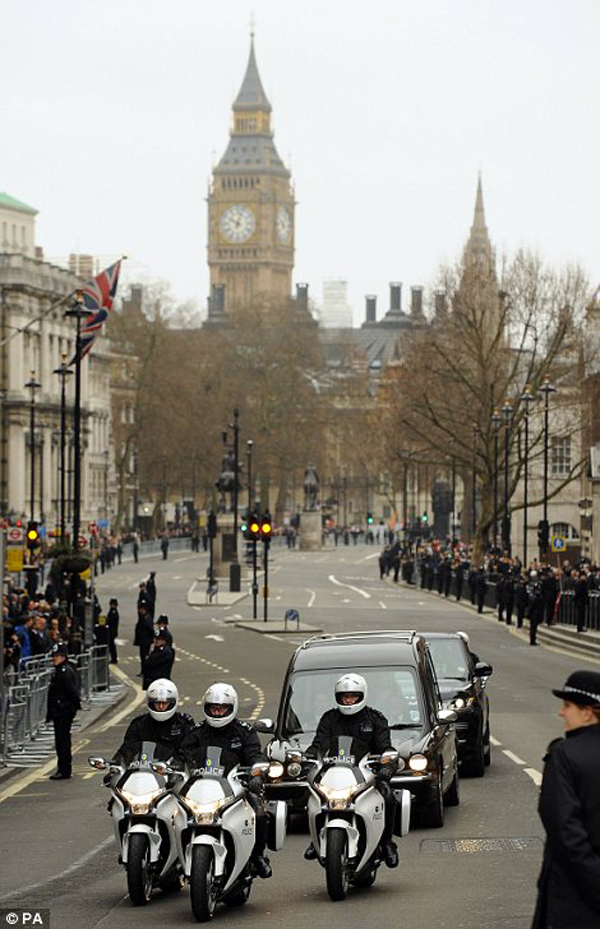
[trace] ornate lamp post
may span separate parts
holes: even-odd
[[[246,451],[247,463],[248,499],[248,519],[253,511],[253,498],[252,475],[252,462],[253,440],[247,440],[246,444],[247,448]]]
[[[30,379],[24,387],[31,391],[30,407],[30,463],[31,467],[30,478],[30,518],[33,522],[35,518],[35,391],[42,386],[35,378],[35,372],[32,370]]]
[[[544,460],[543,483],[543,517],[538,528],[538,537],[540,548],[540,557],[547,555],[549,539],[548,504],[548,463],[549,441],[549,400],[550,394],[556,392],[556,388],[550,384],[549,377],[546,377],[540,389],[544,396]]]
[[[509,512],[509,458],[510,436],[510,429],[512,417],[512,407],[507,399],[502,408],[502,417],[504,424],[504,497],[502,527],[502,542],[503,550],[507,551],[510,557],[511,552],[511,518]]]
[[[498,432],[502,418],[498,409],[495,409],[491,418],[494,434],[494,460],[493,483],[493,544],[495,550],[497,547],[497,523],[498,501]]]
[[[73,373],[66,364],[66,354],[62,354],[61,357],[62,362],[59,368],[55,369],[53,373],[57,374],[61,380],[61,416],[60,437],[59,482],[60,490],[59,494],[60,500],[60,533],[61,541],[64,540],[66,528],[65,480],[66,478],[66,463],[65,459],[66,439],[66,379]]]
[[[77,291],[75,304],[63,314],[68,318],[76,319],[75,371],[74,439],[73,493],[73,517],[72,546],[75,551],[79,548],[80,528],[81,490],[81,371],[82,351],[81,328],[82,321],[88,317],[89,312],[84,305],[82,291]]]
[[[524,493],[523,498],[524,502],[523,511],[523,566],[526,571],[527,567],[527,553],[528,507],[529,461],[528,462],[529,448],[529,423],[530,407],[533,402],[534,398],[531,392],[531,387],[528,383],[525,387],[520,399],[524,406]]]

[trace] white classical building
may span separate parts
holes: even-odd
[[[32,459],[34,468],[33,516],[51,530],[58,526],[60,498],[59,466],[60,460],[61,379],[55,372],[64,354],[68,363],[74,355],[75,322],[64,317],[65,304],[49,309],[82,285],[82,279],[68,271],[43,261],[35,240],[35,210],[5,194],[0,194],[0,371],[0,515],[30,518],[32,514],[31,487]],[[111,359],[109,339],[100,337],[82,364],[82,476],[81,527],[84,534],[88,521],[108,518],[111,509],[110,496],[114,490],[114,456],[112,446],[110,372]],[[67,379],[67,491],[72,488],[72,445],[74,386],[72,376]],[[26,387],[33,375],[40,387],[34,391],[35,407],[35,430],[32,444],[30,426],[31,390]]]

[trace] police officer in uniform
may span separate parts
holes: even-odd
[[[215,683],[208,688],[203,697],[204,718],[182,742],[180,756],[190,770],[205,767],[208,750],[213,754],[220,750],[220,763],[226,774],[238,764],[252,768],[256,764],[269,762],[262,750],[257,732],[250,724],[237,719],[239,701],[237,693],[231,685],[224,683]],[[254,810],[256,818],[256,838],[251,860],[259,877],[268,879],[272,873],[270,862],[264,853],[267,840],[268,821],[264,801],[264,783],[262,775],[252,776],[248,784],[247,800]]]
[[[179,697],[177,687],[171,680],[159,679],[151,683],[147,690],[146,698],[148,712],[135,717],[128,726],[123,742],[114,755],[113,762],[126,766],[136,759],[142,749],[143,742],[155,743],[154,760],[165,762],[176,758],[182,741],[193,729],[195,724],[193,719],[189,714],[178,712]],[[107,780],[112,776],[108,775]]]
[[[538,809],[547,836],[541,873],[538,883],[538,897],[532,929],[597,929],[600,924],[600,672],[583,670],[570,675],[564,687],[552,693],[563,701],[559,714],[565,723],[565,738],[554,740],[548,747]]]
[[[153,681],[161,679],[170,679],[174,660],[174,654],[172,648],[167,644],[167,640],[164,632],[160,628],[155,632],[154,647],[143,663],[143,689],[147,689]]]
[[[58,771],[50,776],[50,780],[70,779],[72,774],[71,727],[75,716],[81,705],[78,680],[75,670],[68,661],[68,652],[66,643],[58,642],[53,646],[51,654],[54,671],[50,682],[48,694],[46,722],[52,721],[54,726]]]
[[[379,754],[393,749],[388,721],[380,711],[366,705],[368,686],[364,677],[356,673],[345,674],[336,682],[334,690],[336,708],[327,711],[320,719],[313,741],[306,751],[307,757],[325,757],[335,746],[336,739],[341,736],[353,738],[353,753],[361,757],[368,753]],[[392,838],[395,813],[395,797],[389,782],[394,772],[392,766],[384,766],[377,777],[377,787],[383,797],[385,805],[385,825],[381,842],[381,849],[386,866],[396,868],[399,862],[397,846]],[[305,858],[312,860],[318,856],[311,842],[305,853]]]

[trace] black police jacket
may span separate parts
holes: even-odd
[[[55,667],[50,683],[48,693],[46,721],[61,719],[72,718],[81,707],[78,679],[75,670],[67,660]]]
[[[170,679],[172,669],[174,661],[174,654],[172,649],[167,645],[160,647],[155,647],[143,662],[143,689],[147,689],[153,681],[164,678]]]
[[[547,836],[541,875],[538,883],[539,893],[534,928],[550,926],[556,929],[597,929],[600,924],[600,724],[567,731],[566,738],[557,740],[549,746],[539,802],[539,811]]]
[[[129,725],[122,744],[114,755],[114,762],[126,765],[136,759],[142,749],[143,743],[155,743],[154,760],[161,761],[167,761],[175,757],[183,740],[193,729],[195,724],[193,718],[185,713],[176,712],[171,718],[165,721],[156,721],[148,712],[134,718]]]
[[[235,719],[225,727],[217,728],[209,725],[206,721],[199,723],[183,741],[180,750],[180,757],[189,769],[202,768],[213,766],[223,768],[226,775],[237,764],[248,766],[268,760],[262,750],[256,730],[248,723]],[[211,765],[207,765],[210,759]]]
[[[342,736],[352,738],[352,752],[358,759],[369,753],[380,754],[392,747],[389,725],[385,716],[377,709],[367,706],[354,715],[344,715],[337,709],[331,709],[322,716],[318,724],[315,736],[306,754],[313,757],[325,757],[331,752],[337,752],[337,739]]]

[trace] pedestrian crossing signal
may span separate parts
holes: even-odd
[[[374,521],[374,519],[372,513],[368,513],[367,516],[367,523],[368,525],[372,525]]]

